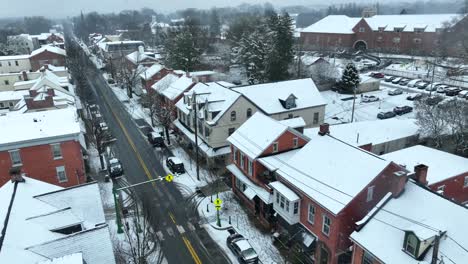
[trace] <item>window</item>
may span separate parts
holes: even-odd
[[[11,61],[8,61],[8,66],[11,66]]]
[[[286,119],[292,119],[293,118],[293,114],[288,114],[288,118]]]
[[[413,234],[407,234],[405,246],[405,251],[412,255],[412,256],[416,256],[416,252],[418,241],[417,237]]]
[[[420,33],[424,32],[424,28],[415,28],[414,31],[416,33]]]
[[[240,166],[243,170],[244,168],[244,164],[245,166],[244,161],[244,155],[242,152],[240,155]]]
[[[419,38],[414,38],[413,41],[415,44],[421,44],[422,42],[423,41]]]
[[[9,85],[9,80],[4,80],[4,84],[6,85]]]
[[[2,67],[2,63],[0,61],[0,67]]]
[[[59,159],[62,158],[61,146],[59,142],[58,144],[52,144],[51,146],[53,154],[53,158],[55,159]]]
[[[359,32],[365,32],[365,28],[364,27],[360,27],[359,30]]]
[[[385,29],[385,27],[379,27],[378,30],[379,32],[383,32]]]
[[[59,181],[60,182],[64,182],[68,181],[65,171],[65,170],[64,166],[59,166],[61,167],[56,167],[57,177]]]
[[[11,150],[13,151],[9,151],[11,162],[13,166],[17,166],[22,165],[21,157],[20,154],[19,150]]]
[[[319,120],[319,114],[317,111],[315,114],[314,112],[313,120],[313,124],[318,124]]]
[[[309,204],[308,209],[308,222],[312,224],[314,224],[315,212],[315,207],[311,204]]]
[[[377,42],[382,42],[383,41],[383,37],[382,36],[378,36],[377,38]]]
[[[13,107],[14,106],[13,102],[10,101],[9,104],[10,107]]]
[[[18,66],[19,66],[19,65],[18,61],[15,61],[15,65]]]
[[[371,186],[369,187],[368,188],[367,193],[367,197],[366,201],[368,202],[373,200],[373,195],[375,186]]]
[[[231,121],[235,121],[236,119],[236,111],[232,111],[231,114]]]
[[[398,44],[396,43],[400,43],[400,38],[399,37],[395,37],[394,39],[393,37],[393,43]]]
[[[365,251],[363,255],[362,264],[373,264],[375,261],[373,257],[366,251]]]
[[[403,30],[403,28],[394,28],[394,31],[397,32],[402,32]]]
[[[209,127],[205,126],[205,135],[207,138],[210,134],[210,130]]]
[[[467,187],[468,187],[468,176],[465,176],[464,181],[464,185],[462,186]]]
[[[322,230],[323,233],[328,236],[330,233],[331,220],[327,215],[323,215],[323,219]]]
[[[288,213],[289,211],[289,201],[285,201],[286,209],[285,209]]]
[[[252,160],[248,159],[248,172],[251,177],[253,174],[253,164]]]
[[[252,115],[252,109],[250,108],[248,108],[246,114],[247,118],[251,117]]]
[[[445,189],[445,185],[442,185],[437,188],[437,192],[442,193],[443,194]]]
[[[235,132],[235,128],[229,128],[228,130],[228,134],[229,136]]]
[[[293,147],[296,148],[298,147],[298,138],[296,137],[297,138],[293,138]]]
[[[274,142],[273,145],[273,152],[278,152],[278,142]]]
[[[299,203],[297,200],[294,204],[293,214],[296,215],[298,212],[298,207]]]
[[[276,203],[279,204],[280,200],[280,196],[279,192],[276,191]]]
[[[285,199],[282,195],[280,198],[280,207],[284,209],[285,205]]]
[[[238,159],[237,158],[237,153],[238,155],[237,150],[234,146],[233,148],[233,159],[234,163],[238,164],[237,163]]]

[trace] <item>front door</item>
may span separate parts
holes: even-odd
[[[328,264],[329,258],[329,253],[327,249],[322,246],[320,248],[320,259],[319,263],[322,264]]]
[[[255,207],[255,215],[258,215],[260,211],[260,200],[257,195],[256,197],[255,195],[254,199]]]

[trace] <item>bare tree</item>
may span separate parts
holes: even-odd
[[[116,81],[122,85],[126,89],[128,97],[132,99],[133,95],[134,89],[140,79],[140,74],[145,72],[146,68],[140,64],[139,60],[137,58],[136,68],[134,69],[129,66],[125,56],[121,56],[120,61],[116,70]]]
[[[175,114],[176,108],[174,104],[161,95],[155,92],[151,91],[145,95],[142,99],[145,106],[149,108],[152,126],[155,126],[156,123],[164,127],[166,137],[169,145],[171,144],[170,142],[169,129],[171,125],[175,118]]]
[[[335,67],[331,64],[327,62],[321,62],[314,64],[307,68],[307,70],[314,81],[318,84],[331,83],[335,83],[338,78],[339,80],[339,73]]]
[[[420,129],[421,135],[429,137],[435,140],[435,148],[439,148],[442,146],[443,138],[448,122],[445,118],[444,109],[440,105],[436,103],[431,103],[443,99],[434,99],[427,97],[415,102],[415,106],[417,123]]]
[[[453,142],[456,148],[455,151],[460,154],[464,155],[468,150],[468,143],[467,139],[468,129],[468,104],[465,100],[461,100],[457,98],[452,98],[449,100],[447,100],[441,103],[442,110],[444,119],[448,121],[448,128]]]

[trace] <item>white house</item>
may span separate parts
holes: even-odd
[[[31,68],[31,64],[29,59],[30,55],[13,55],[11,56],[0,56],[0,73],[9,73],[16,72],[29,71],[33,68]]]

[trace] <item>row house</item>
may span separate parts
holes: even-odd
[[[382,52],[388,52],[429,54],[440,45],[442,33],[447,24],[460,16],[456,14],[428,14],[406,15],[378,15],[362,17],[350,17],[343,15],[330,15],[302,30],[300,34],[301,40],[305,47],[312,49],[332,50],[343,49],[372,50]],[[458,45],[458,43],[452,43]]]
[[[401,197],[386,197],[363,219],[357,222],[358,228],[350,235],[353,242],[353,251],[352,264],[410,264],[429,263],[433,264],[454,263],[465,263],[468,259],[468,229],[464,227],[468,221],[468,210],[464,207],[449,200],[428,188],[416,178],[409,180]]]
[[[151,89],[152,84],[153,85],[170,73],[174,72],[173,71],[173,70],[167,68],[163,65],[157,63],[155,64],[154,64],[149,67],[143,69],[139,74],[139,78],[141,79],[142,86],[142,88],[143,86],[148,93]]]
[[[275,225],[282,237],[289,241],[295,237],[302,239],[303,250],[311,263],[338,263],[350,261],[351,256],[349,235],[355,230],[356,222],[364,217],[385,196],[399,197],[407,180],[407,171],[395,164],[362,149],[348,144],[330,135],[329,127],[324,123],[319,131],[320,137],[310,139],[290,129],[266,148],[273,153],[287,151],[279,154],[262,157],[257,160],[269,171],[264,176],[262,185],[254,180],[262,171],[257,171],[254,177],[248,177],[250,170],[250,157],[244,161],[242,156],[237,156],[236,149],[242,149],[251,136],[244,135],[243,128],[238,129],[242,132],[235,136],[243,141],[230,140],[233,151],[233,164],[228,166],[233,176],[233,188],[238,195],[242,190],[245,197],[258,195],[253,187],[254,194],[243,188],[255,185],[266,186],[264,196],[272,209],[266,220]],[[273,119],[269,119],[269,123],[263,122],[254,130],[261,135],[269,133],[263,129],[278,126]],[[250,149],[262,149],[263,142],[270,142],[270,137],[263,138],[260,136],[251,142]],[[298,150],[281,149],[280,146],[291,145]],[[236,179],[245,180],[245,186],[238,183]],[[243,165],[247,161],[247,169],[242,172]],[[240,169],[236,164],[239,159]],[[235,189],[239,186],[241,191]],[[243,197],[242,201],[248,200]]]
[[[0,74],[17,72],[18,73],[24,71],[28,72],[32,70],[30,59],[30,55],[14,55],[10,56],[0,56]]]
[[[174,119],[177,118],[177,112],[176,103],[183,97],[184,93],[189,91],[192,87],[196,85],[196,82],[193,82],[192,78],[188,77],[187,74],[177,74],[173,72],[168,74],[151,86],[150,92],[156,93],[160,100],[166,105],[168,109],[172,110]]]
[[[418,145],[407,148],[381,156],[387,160],[391,160],[400,165],[408,169],[417,168],[424,171],[424,176],[420,182],[428,187],[432,190],[456,202],[464,205],[468,205],[468,159],[466,158],[449,153],[424,146]]]
[[[378,155],[381,155],[413,146],[419,143],[419,127],[416,123],[416,119],[388,119],[384,120],[374,120],[332,125],[330,127],[333,136],[349,144],[366,150]],[[318,137],[319,128],[310,128],[304,130],[304,134],[311,138]]]
[[[321,95],[312,79],[311,78],[302,79],[278,82],[231,88],[235,91],[241,94],[260,109],[265,114],[277,120],[281,120],[302,117],[306,123],[306,127],[317,127],[323,122],[324,118],[326,102]]]
[[[134,70],[140,65],[142,65],[146,67],[150,67],[154,64],[158,63],[159,60],[155,57],[155,53],[147,52],[145,52],[141,46],[140,46],[139,50],[131,53],[125,56],[127,60],[127,64],[129,69],[133,69]]]
[[[66,66],[66,59],[67,55],[65,50],[58,47],[50,46],[44,46],[35,50],[30,54],[29,58],[31,66],[31,71],[37,71],[42,67],[46,65],[61,66]]]
[[[107,42],[99,42],[98,45],[99,51],[105,60],[118,60],[131,53],[135,51],[138,51],[140,46],[145,47],[144,41],[109,41]]]
[[[82,149],[85,145],[80,124],[80,120],[74,107],[68,107],[69,108],[45,111],[29,112],[21,114],[17,113],[9,113],[0,117],[0,125],[4,128],[4,132],[0,138],[0,184],[3,184],[9,180],[11,171],[20,171],[37,178],[48,183],[65,187],[69,187],[86,182]]]

